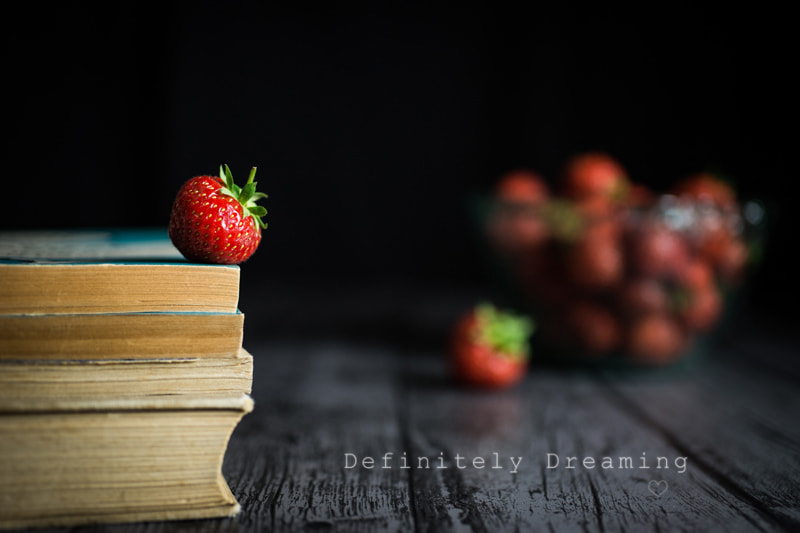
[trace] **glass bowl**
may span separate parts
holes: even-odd
[[[495,277],[511,305],[532,315],[538,324],[534,342],[534,360],[551,363],[656,367],[671,366],[700,356],[734,312],[747,281],[761,258],[765,234],[766,208],[761,200],[723,202],[702,195],[656,194],[643,189],[629,191],[624,202],[585,202],[562,196],[504,198],[496,193],[478,202],[479,219]]]

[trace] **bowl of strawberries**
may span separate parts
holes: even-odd
[[[482,215],[483,231],[493,257],[515,297],[537,320],[538,357],[573,362],[620,362],[651,366],[666,366],[686,358],[718,330],[759,254],[765,210],[759,201],[741,202],[730,184],[712,173],[699,173],[679,179],[668,191],[658,192],[632,180],[621,163],[607,153],[580,153],[565,163],[555,191],[538,173],[524,168],[500,176]]]

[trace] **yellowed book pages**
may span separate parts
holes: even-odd
[[[243,313],[125,313],[119,314],[31,315],[0,315],[0,360],[78,360],[235,357],[242,345],[244,318]]]
[[[238,304],[240,271],[238,267],[189,264],[42,264],[38,263],[16,264],[0,263],[0,314],[94,313],[199,311],[224,312],[235,312]]]
[[[205,265],[186,262],[171,242],[165,228],[125,228],[88,230],[0,231],[0,314],[110,313],[131,312],[235,312],[238,306],[240,270],[236,265]]]
[[[91,400],[115,398],[142,398],[150,396],[191,395],[224,396],[251,392],[253,373],[253,358],[243,347],[236,358],[211,358],[71,361],[46,361],[24,362],[0,361],[0,410],[13,404],[24,407],[35,401],[51,398],[61,400]]]
[[[254,407],[248,395],[226,398],[182,397],[87,402],[83,400],[31,402],[30,409],[0,413],[0,528],[14,528],[220,517],[235,515],[240,509],[222,474],[223,457],[233,430],[243,416]]]

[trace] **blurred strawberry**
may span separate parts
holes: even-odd
[[[723,180],[712,174],[703,172],[689,176],[678,182],[672,189],[672,193],[679,197],[688,198],[694,200],[705,201],[724,209],[736,208],[736,195],[733,187]]]
[[[516,169],[505,174],[499,179],[495,187],[495,196],[499,201],[513,203],[519,203],[529,205],[539,205],[547,201],[550,195],[548,187],[546,183],[540,175],[528,169]]]
[[[583,233],[588,222],[588,218],[578,205],[575,202],[556,197],[554,197],[545,206],[543,212],[552,237],[558,241],[569,242],[573,242],[579,238]]]
[[[567,197],[579,202],[584,202],[594,198],[600,198],[612,204],[620,203],[626,198],[629,188],[630,182],[626,171],[618,161],[609,155],[601,152],[585,152],[572,157],[565,166],[562,177],[563,194]]]
[[[628,280],[619,290],[617,294],[617,300],[621,311],[626,317],[633,318],[646,314],[665,312],[669,306],[669,298],[667,292],[662,284],[655,280],[644,278]]]
[[[627,351],[631,358],[638,362],[650,365],[662,365],[672,362],[677,359],[686,346],[686,337],[684,331],[676,320],[663,313],[653,313],[640,316],[631,326],[627,341]]]
[[[738,285],[742,280],[750,255],[748,246],[740,239],[733,239],[728,244],[718,258],[717,265],[718,273],[722,281],[728,285],[733,286]]]
[[[701,257],[694,257],[688,261],[676,277],[677,286],[673,299],[674,308],[677,315],[691,332],[705,332],[711,329],[716,323],[721,313],[723,304],[722,296],[717,288],[715,273],[708,261]]]
[[[691,241],[698,254],[712,264],[715,268],[725,254],[727,249],[734,237],[733,233],[726,227],[719,223],[714,225],[698,223],[693,230],[691,237]]]
[[[715,282],[714,271],[708,262],[700,257],[688,259],[682,269],[677,273],[676,280],[679,285],[685,288],[696,290],[701,290],[712,286]]]
[[[677,314],[688,329],[694,332],[707,332],[715,325],[721,313],[723,306],[721,292],[712,284],[682,291],[678,303],[678,309]]]
[[[657,196],[653,191],[644,185],[636,183],[631,183],[625,201],[626,205],[630,207],[643,209],[651,207],[655,203]]]
[[[591,196],[572,201],[575,210],[586,224],[590,224],[596,221],[600,221],[614,219],[618,215],[620,205],[610,202],[606,196]]]
[[[569,310],[567,318],[569,329],[573,335],[573,340],[584,354],[594,357],[606,355],[619,348],[621,340],[621,326],[616,316],[607,308],[597,303],[589,301],[577,303]]]
[[[607,289],[621,282],[624,275],[624,259],[619,226],[612,221],[606,221],[598,223],[590,224],[586,229],[580,239],[568,246],[565,252],[566,271],[570,279],[580,287],[593,290]]]
[[[662,225],[654,223],[645,223],[633,229],[630,235],[629,248],[629,253],[632,269],[644,277],[660,279],[672,279],[683,269],[689,260],[690,254],[688,245],[684,238],[679,234]]]
[[[530,353],[529,339],[534,329],[534,324],[529,318],[499,309],[490,304],[481,304],[469,310],[457,322],[453,328],[451,342],[448,355],[451,371],[456,378],[463,383],[477,387],[496,388],[509,387],[519,382],[524,376],[527,369]]]
[[[495,188],[493,208],[487,222],[487,234],[490,242],[502,255],[515,256],[528,248],[537,246],[547,240],[549,233],[548,226],[542,213],[543,206],[548,200],[549,192],[546,184],[542,178],[534,172],[526,170],[518,170],[507,173],[499,180]]]

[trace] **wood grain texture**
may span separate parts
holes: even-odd
[[[800,398],[795,381],[775,376],[770,369],[734,360],[704,368],[690,379],[667,383],[611,383],[619,396],[621,409],[631,414],[641,425],[657,432],[683,454],[689,456],[696,466],[718,481],[726,490],[752,505],[781,525],[793,530],[800,529],[800,508],[798,504],[798,481],[800,477],[800,425],[798,421]]]
[[[419,470],[414,482],[417,500],[416,524],[421,531],[459,530],[466,524],[472,531],[532,531],[723,530],[735,523],[741,528],[755,530],[770,529],[774,521],[726,490],[718,481],[689,461],[684,472],[679,474],[673,460],[684,455],[658,432],[642,424],[618,406],[606,385],[589,375],[562,375],[544,371],[532,375],[519,390],[497,393],[475,393],[456,390],[447,386],[423,389],[412,386],[410,397],[410,430],[415,449],[422,455],[435,454],[444,449],[446,456],[486,456],[498,451],[501,458],[523,457],[517,474],[511,474],[506,461],[505,469],[456,468],[451,461],[448,470],[435,471]],[[667,481],[668,491],[658,498],[647,489],[649,481]],[[619,468],[619,457],[631,457],[634,468]],[[560,460],[557,468],[548,468],[548,453],[556,454]],[[581,463],[588,455],[596,460],[592,468],[582,468]],[[600,468],[604,457],[612,457],[614,468]],[[667,458],[666,468],[656,468],[657,457]],[[564,467],[568,457],[577,457],[572,469]],[[426,503],[439,502],[436,508]]]
[[[791,359],[758,368],[757,355],[720,353],[701,368],[686,372],[631,377],[535,368],[519,388],[500,392],[477,392],[456,388],[447,378],[439,352],[383,344],[310,340],[248,342],[255,366],[254,411],[242,420],[232,437],[222,471],[243,509],[236,518],[182,523],[165,522],[111,526],[97,530],[125,532],[234,531],[796,531],[800,506],[798,384],[790,371],[783,378],[773,368],[797,367]],[[651,468],[600,468],[603,457],[630,457],[636,466],[644,455]],[[344,468],[347,452],[375,459],[375,468]],[[565,468],[566,457],[595,457],[595,468]],[[412,467],[420,457],[428,457],[432,468],[399,468],[403,453]],[[660,497],[649,490],[649,481],[668,483]],[[559,455],[560,467],[548,468],[548,452]],[[380,468],[385,452],[392,452],[392,468]],[[686,456],[686,469],[681,473],[674,460]],[[656,468],[657,457],[667,458],[669,468]],[[521,458],[515,474],[509,458]],[[474,458],[484,458],[483,468],[475,467]],[[776,362],[783,352],[772,350]]]
[[[257,380],[254,390],[257,407],[263,413],[241,428],[242,438],[231,445],[225,467],[226,475],[233,482],[244,511],[239,518],[241,525],[259,530],[266,526],[280,530],[307,527],[319,527],[345,531],[408,530],[413,528],[408,508],[407,482],[399,472],[380,469],[345,468],[345,453],[375,456],[400,447],[400,434],[396,415],[395,354],[384,349],[321,344],[323,345],[265,347],[262,352],[273,354],[256,360],[255,374],[271,375],[269,380]]]

